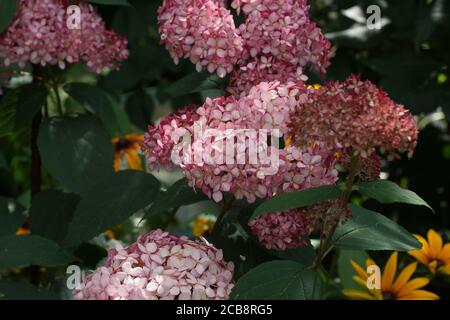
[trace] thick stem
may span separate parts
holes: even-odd
[[[33,117],[32,121],[31,134],[31,172],[30,179],[31,197],[32,197],[41,191],[41,177],[42,179],[41,166],[42,166],[41,159],[37,143],[39,131],[42,120],[42,112],[40,109]],[[40,274],[40,270],[38,266],[31,266],[29,270],[30,272],[30,282],[37,286],[39,283]],[[43,80],[43,71],[41,66],[33,66],[33,81],[37,83]]]
[[[341,215],[346,211],[346,207],[351,195],[353,188],[354,181],[358,172],[359,168],[359,156],[352,155],[351,159],[351,163],[349,172],[342,195],[339,202],[338,212],[338,216],[332,227],[324,240],[321,235],[321,241],[319,247],[317,256],[315,261],[313,267],[318,267],[326,256],[330,252],[332,248],[331,244],[332,238],[340,222]]]

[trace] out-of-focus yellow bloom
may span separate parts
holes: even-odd
[[[20,236],[27,235],[31,234],[31,231],[29,229],[21,228],[23,227],[19,228],[16,232],[16,235]]]
[[[381,289],[369,289],[367,285],[367,280],[369,276],[361,266],[352,260],[351,264],[357,275],[353,276],[354,281],[366,290],[352,290],[348,289],[342,291],[345,295],[351,298],[363,300],[436,300],[440,297],[430,291],[422,290],[429,282],[428,278],[421,277],[411,279],[417,267],[417,262],[411,263],[402,270],[396,279],[397,267],[398,253],[394,252],[388,260],[380,279]],[[371,259],[367,259],[366,263],[366,267],[377,264]]]
[[[212,230],[213,227],[215,222],[213,217],[205,216],[206,215],[202,215],[197,217],[195,221],[193,223],[192,229],[192,233],[195,237],[199,237],[204,235],[208,232]]]
[[[143,135],[135,134],[129,134],[121,138],[113,138],[112,141],[115,151],[114,166],[114,170],[117,172],[120,168],[121,160],[124,156],[129,168],[135,170],[142,170],[142,163],[141,159],[138,154],[139,149],[144,137]]]
[[[443,240],[441,236],[434,230],[430,229],[427,234],[427,239],[419,235],[414,235],[422,244],[422,248],[418,250],[409,251],[408,253],[415,258],[420,262],[428,267],[433,274],[439,273],[447,275],[450,275],[450,243],[443,244]]]
[[[315,88],[313,89],[317,90],[322,86],[319,84],[315,84],[313,85],[309,85],[308,84],[307,89]]]

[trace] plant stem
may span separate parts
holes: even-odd
[[[346,181],[342,196],[341,195],[339,206],[337,209],[339,215],[333,225],[325,239],[322,239],[322,235],[316,259],[313,265],[314,268],[319,267],[322,261],[328,254],[332,249],[331,241],[334,234],[339,224],[342,213],[345,212],[348,201],[353,190],[353,186],[357,173],[359,169],[359,157],[352,154],[350,167],[349,174]],[[322,229],[322,234],[324,231]],[[324,230],[325,223],[323,228]]]
[[[33,116],[31,130],[31,173],[30,178],[31,198],[41,191],[41,182],[42,174],[41,170],[42,164],[37,142],[38,138],[39,131],[42,120],[42,111],[41,109]],[[30,274],[30,282],[35,285],[39,285],[40,271],[39,266],[32,266],[29,268]],[[33,82],[37,83],[43,80],[43,71],[41,66],[35,65],[33,68]]]
[[[57,82],[55,81],[54,80],[52,88],[55,93],[57,105],[58,111],[60,115],[63,115],[64,111],[63,113],[62,101],[59,92],[59,86]]]

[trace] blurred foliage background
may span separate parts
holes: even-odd
[[[332,42],[335,54],[325,80],[311,74],[311,81],[342,80],[352,73],[357,73],[383,87],[393,99],[407,106],[418,119],[421,130],[419,144],[413,159],[397,161],[384,166],[383,175],[418,194],[436,210],[435,216],[420,207],[409,207],[393,205],[381,209],[377,203],[361,198],[352,200],[391,217],[411,232],[425,234],[428,229],[434,228],[449,236],[450,224],[450,132],[448,121],[450,117],[450,2],[442,0],[312,0],[310,13]],[[167,52],[160,44],[156,19],[157,8],[162,1],[129,0],[133,7],[119,6],[99,6],[99,11],[109,27],[129,40],[130,57],[119,70],[97,76],[81,65],[75,65],[63,73],[54,70],[63,85],[60,91],[65,113],[82,112],[84,105],[94,108],[110,138],[145,132],[147,125],[177,109],[193,103],[200,105],[205,98],[223,95],[226,81],[205,73],[196,73],[193,65],[186,60],[175,66]],[[9,129],[7,107],[11,96],[7,90],[1,100],[2,109],[0,121],[0,192],[4,207],[6,199],[15,203],[16,209],[30,207],[30,130],[24,127],[14,130]],[[131,242],[141,231],[157,227],[166,227],[180,234],[192,235],[192,222],[199,213],[215,216],[219,208],[208,200],[182,208],[162,208],[160,214],[141,221],[142,214],[136,215],[104,236],[81,245],[75,254],[83,261],[84,267],[93,268],[106,254],[104,241],[119,241]],[[383,29],[370,31],[366,27],[366,7],[374,4],[381,6]],[[229,224],[225,228],[236,236],[230,240],[237,249],[235,255],[258,249],[244,244],[245,238],[237,236],[243,226]],[[182,177],[179,173],[162,172],[156,174],[166,188]],[[44,171],[44,189],[58,188],[60,184]],[[29,75],[23,73],[13,79],[14,86],[31,80]],[[248,256],[263,260],[269,253],[259,252]],[[58,271],[49,270],[43,276],[53,279]],[[20,271],[7,275],[12,279],[21,278]],[[183,204],[189,204],[203,199],[187,199]],[[249,259],[247,265],[254,265],[260,262]],[[85,96],[79,94],[90,90],[92,94]],[[47,295],[56,290],[53,283]],[[248,270],[244,266],[238,273]],[[113,149],[112,144],[104,147]]]

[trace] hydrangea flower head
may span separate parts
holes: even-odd
[[[233,277],[234,267],[233,263],[224,261],[222,252],[209,244],[192,241],[184,237],[179,237],[160,230],[156,230],[139,237],[137,241],[127,248],[110,250],[105,265],[86,277],[85,281],[75,289],[74,298],[80,300],[222,300],[227,299],[233,287]]]
[[[120,62],[128,57],[127,41],[113,32],[105,29],[105,25],[101,17],[97,14],[92,6],[83,2],[77,4],[80,9],[80,29],[69,28],[67,22],[69,18],[65,4],[57,0],[19,0],[19,11],[7,30],[0,34],[0,56],[4,58],[5,65],[16,63],[22,68],[28,63],[44,65],[58,65],[63,70],[67,63],[71,64],[83,61],[87,63],[88,67],[98,72],[107,67],[116,68]]]

